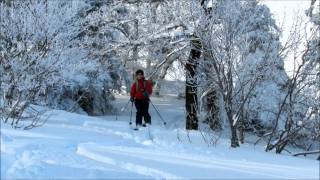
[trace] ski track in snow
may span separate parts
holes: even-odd
[[[107,156],[104,152],[103,155],[102,155],[89,148],[82,145],[79,145],[77,152],[78,154],[89,158],[97,161],[116,166],[125,169],[129,171],[147,176],[149,176],[156,179],[164,179],[162,178],[169,179],[181,179],[181,177],[176,176],[172,174],[156,169],[149,167],[141,165],[142,164],[126,162],[125,160],[121,161],[110,158],[114,156]]]
[[[176,168],[180,165],[182,170],[184,166],[189,166],[192,170],[198,169],[199,172],[204,171],[212,171],[212,169],[218,169],[230,171],[235,171],[241,174],[254,175],[253,177],[278,178],[285,179],[293,179],[296,177],[290,177],[278,175],[274,175],[273,173],[276,172],[280,174],[284,171],[290,172],[294,170],[297,171],[300,169],[296,168],[281,166],[276,166],[272,164],[258,164],[249,162],[245,163],[240,161],[235,161],[212,159],[213,158],[205,159],[197,157],[191,158],[186,158],[191,155],[186,154],[182,155],[180,154],[170,155],[170,152],[154,152],[154,150],[149,151],[136,148],[121,147],[109,146],[100,146],[96,144],[89,143],[85,144],[79,144],[77,153],[84,156],[113,165],[118,165],[123,168],[128,167],[123,165],[127,163],[117,163],[109,157],[122,157],[125,159],[133,158],[139,161],[139,159],[143,159],[145,161],[151,161],[151,167],[154,163],[156,167],[161,163],[165,164],[164,168],[172,166]],[[171,179],[181,179],[181,178],[164,172],[164,171],[153,169],[149,167],[147,168],[136,164],[139,168],[139,173],[146,175],[150,175],[155,178],[159,177],[153,175],[162,175],[162,178]],[[189,175],[183,178],[187,178],[191,176],[191,174],[185,173]],[[89,147],[95,147],[94,150]],[[153,172],[162,172],[160,173],[151,173]],[[136,169],[132,169],[134,173]]]
[[[113,121],[111,117],[92,117],[57,111],[54,120],[50,121],[43,127],[33,129],[29,131],[14,130],[7,126],[1,129],[1,158],[1,178],[26,178],[31,179],[38,178],[89,178],[93,179],[118,178],[152,179],[225,178],[234,178],[301,179],[314,179],[320,171],[313,167],[318,162],[307,159],[291,157],[256,151],[249,148],[228,149],[227,141],[221,143],[223,147],[210,148],[204,143],[200,146],[176,140],[176,133],[179,129],[170,131],[160,124],[151,126],[151,139],[147,128],[142,128],[138,131],[133,131],[125,120],[129,116],[119,116],[120,121]],[[201,136],[196,132],[189,132],[193,142],[201,141]],[[180,115],[176,112],[167,116],[176,118],[172,120],[178,120]],[[163,104],[167,108],[172,109],[172,104]],[[187,135],[181,129],[181,136]]]
[[[164,167],[174,166],[176,169],[178,165],[182,169],[188,165],[191,169],[196,169],[200,172],[205,170],[212,171],[212,169],[234,172],[248,176],[257,177],[289,179],[293,179],[297,178],[296,175],[288,176],[293,171],[299,171],[300,168],[282,165],[264,163],[250,162],[245,162],[238,160],[230,160],[214,158],[204,158],[200,156],[192,158],[185,158],[195,156],[194,154],[172,154],[172,152],[160,152],[153,149],[139,148],[135,148],[124,146],[104,146],[91,142],[78,145],[77,153],[81,155],[97,161],[112,165],[143,175],[150,176],[157,179],[159,178],[172,179],[191,178],[192,174],[182,177],[176,176],[172,173],[166,172],[168,168],[159,169],[158,165],[162,163]],[[146,129],[142,128],[138,131],[129,131],[132,133],[124,133],[109,129],[105,132],[118,135],[126,139],[131,139],[143,145],[153,145],[153,142],[144,139],[143,134],[147,134]],[[135,162],[143,161],[145,163],[149,161],[148,166],[144,166],[138,163],[132,163],[124,161],[117,161],[111,157],[122,157],[123,160],[130,159],[134,159]],[[85,126],[95,129],[96,128],[102,130],[99,124],[91,123],[86,123]],[[284,173],[285,171],[285,175],[280,175]],[[123,127],[122,125],[117,127]],[[108,128],[107,126],[103,128]]]

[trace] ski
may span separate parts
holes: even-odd
[[[139,129],[139,127],[137,126],[135,126],[131,123],[129,123],[129,129],[131,130],[138,131]]]
[[[131,130],[137,131],[140,129],[137,127],[136,127]]]

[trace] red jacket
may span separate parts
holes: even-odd
[[[142,100],[146,98],[143,94],[143,93],[145,90],[148,94],[148,96],[151,96],[152,92],[152,86],[151,82],[144,79],[140,79],[139,81],[138,79],[138,89],[136,86],[136,82],[135,82],[131,85],[130,96],[136,98],[134,99]]]

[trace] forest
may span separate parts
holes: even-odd
[[[0,0],[0,116],[1,124],[26,131],[40,129],[50,121],[44,114],[48,111],[41,108],[60,110],[92,117],[111,116],[121,113],[119,107],[115,106],[119,95],[128,97],[125,103],[129,100],[130,87],[134,80],[136,70],[143,69],[145,78],[152,82],[153,93],[151,98],[169,97],[168,87],[174,96],[169,96],[183,102],[184,117],[177,120],[181,125],[182,131],[200,132],[206,144],[211,145],[218,141],[217,134],[225,134],[228,139],[228,147],[239,148],[254,137],[254,141],[250,141],[251,145],[261,144],[266,152],[287,153],[296,156],[316,155],[315,159],[320,159],[320,28],[319,1],[310,0],[308,9],[299,17],[293,20],[287,40],[280,42],[283,29],[274,18],[269,7],[256,0],[244,1],[234,0],[63,0]],[[292,70],[288,71],[285,66],[285,62],[291,64]],[[290,152],[292,148],[301,152],[297,153]],[[167,128],[172,132],[177,129]],[[167,113],[162,110],[162,116]],[[130,113],[129,107],[126,111]]]

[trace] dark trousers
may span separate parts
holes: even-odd
[[[147,123],[151,124],[151,117],[148,111],[149,107],[149,102],[145,100],[135,100],[135,106],[137,111],[136,114],[136,125],[141,125],[142,123],[142,116],[144,119],[145,123]]]

